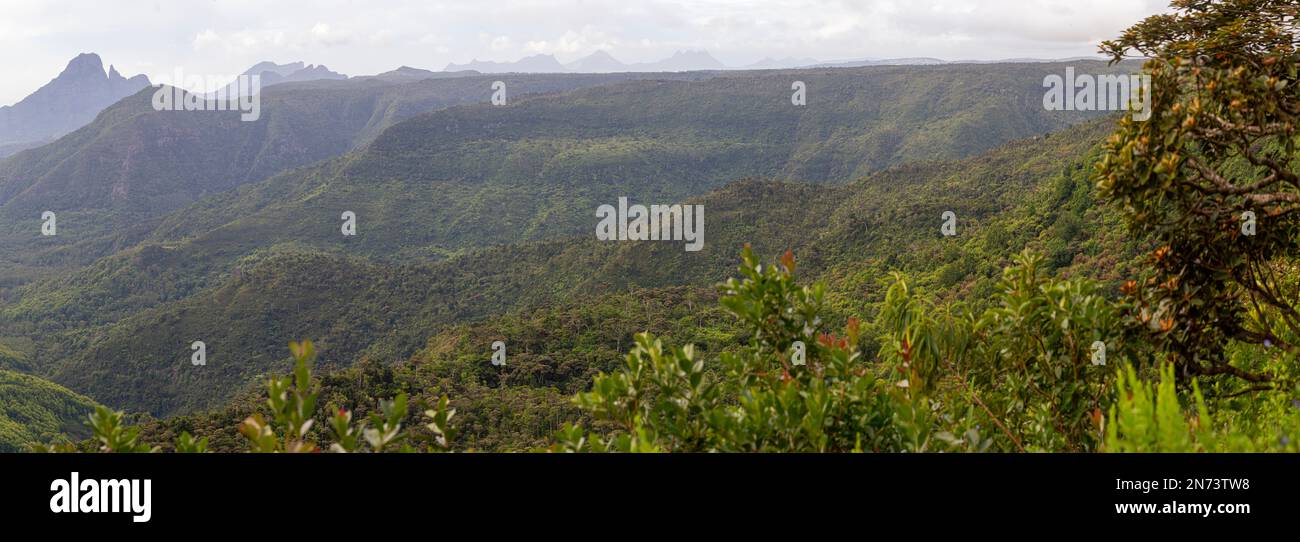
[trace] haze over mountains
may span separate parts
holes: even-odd
[[[6,262],[48,262],[101,257],[158,226],[150,221],[204,197],[229,190],[366,145],[393,124],[427,111],[488,100],[493,82],[502,76],[460,76],[397,82],[381,79],[322,80],[272,86],[263,90],[262,99],[265,115],[256,122],[241,122],[237,112],[189,112],[155,111],[151,104],[152,89],[145,89],[108,108],[92,123],[51,144],[20,153],[0,163],[0,270]],[[517,98],[636,79],[636,74],[591,74],[583,75],[516,75],[505,78]],[[27,218],[45,211],[59,211],[61,227],[78,234],[64,237],[75,244],[50,243],[48,238],[31,237],[23,225]],[[702,77],[696,73],[669,76],[682,80]],[[10,280],[24,274],[9,268]]]
[[[451,63],[443,70],[447,72],[471,70],[481,73],[567,73],[658,72],[673,72],[719,70],[756,70],[806,68],[924,65],[980,63],[1042,63],[1066,61],[1096,61],[1098,57],[1078,57],[1066,59],[1047,59],[1025,58],[1002,60],[965,60],[951,61],[927,57],[914,57],[848,60],[827,62],[807,57],[764,58],[753,63],[737,65],[727,65],[713,57],[707,50],[679,51],[667,58],[655,62],[626,63],[619,60],[608,51],[600,50],[567,63],[562,63],[552,54],[538,54],[525,57],[515,61],[482,61],[476,60],[463,64]]]
[[[301,61],[284,64],[279,64],[269,61],[264,61],[253,66],[240,75],[259,75],[260,86],[263,88],[279,84],[323,80],[347,80],[347,76],[330,70],[322,65],[306,65]],[[239,82],[235,81],[223,88],[225,93],[215,93],[220,96],[236,97],[241,94]]]
[[[553,55],[543,54],[532,55],[513,62],[479,61],[475,60],[465,64],[450,63],[444,70],[448,72],[470,70],[482,73],[563,73],[567,72],[590,73],[634,72],[674,72],[720,70],[728,68],[706,51],[680,51],[669,57],[659,61],[642,63],[625,63],[618,60],[608,52],[601,50],[563,65]]]
[[[76,129],[91,121],[104,108],[150,85],[149,79],[143,75],[125,78],[111,65],[106,73],[100,56],[88,52],[72,59],[58,76],[24,99],[11,106],[0,106],[0,157],[30,146],[50,140]]]
[[[0,106],[0,158],[50,142],[91,122],[103,109],[153,84],[146,75],[137,75],[129,78],[123,77],[112,65],[105,71],[101,57],[94,53],[83,53],[72,59],[58,76],[22,100],[10,106]],[[321,65],[307,65],[302,62],[279,64],[272,62],[261,62],[245,71],[245,75],[259,75],[262,88],[285,83],[347,79],[346,75],[336,73]],[[226,88],[229,96],[239,96],[238,86],[233,83]],[[184,85],[184,81],[168,83]]]
[[[144,74],[125,79],[111,66],[105,71],[100,57],[92,52],[75,57],[59,76],[17,104],[0,107],[0,158],[43,144],[87,124],[103,109],[152,83]],[[441,72],[407,66],[383,73],[353,78],[398,82],[411,82],[424,79],[510,73],[661,73],[720,70],[767,70],[801,68],[839,68],[905,65],[932,65],[952,63],[988,63],[997,61],[948,61],[932,58],[871,59],[834,62],[822,62],[812,58],[765,58],[753,63],[736,66],[724,65],[705,50],[680,51],[669,57],[655,62],[625,63],[603,49],[567,63],[560,63],[554,55],[539,54],[508,62],[474,60],[464,64],[449,63]],[[262,88],[288,83],[350,79],[347,75],[333,71],[323,65],[309,65],[301,61],[282,64],[265,60],[245,70],[241,75],[259,75]],[[233,98],[241,94],[236,80],[224,88],[224,95]],[[1008,62],[1032,63],[1049,61],[1036,59],[1016,59]],[[185,85],[184,81],[168,81],[162,83]],[[222,95],[212,89],[208,97]]]
[[[108,106],[152,84],[146,75],[125,78],[111,65],[105,73],[101,58],[95,53],[84,53],[71,60],[57,77],[18,103],[0,107],[0,158],[50,142],[89,123]],[[720,69],[726,67],[703,51],[683,52],[658,62],[625,65],[602,51],[564,66],[549,55],[537,55],[514,62],[472,62],[463,66],[451,65],[441,72],[406,66],[384,73],[356,78],[402,83],[425,79],[468,76],[484,73],[556,73],[677,72]],[[301,61],[286,63],[262,61],[239,75],[259,75],[261,88],[283,84],[330,80],[348,80],[348,76],[331,70],[323,65],[309,65]],[[236,80],[222,89],[208,92],[208,98],[217,96],[238,97],[241,91]],[[186,81],[169,81],[174,75],[186,78],[203,75],[179,71],[160,75],[169,80],[158,82],[179,86],[189,85]],[[203,92],[198,87],[189,90]]]

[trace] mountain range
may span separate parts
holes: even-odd
[[[144,74],[125,79],[111,65],[105,74],[100,56],[87,52],[74,58],[56,78],[14,105],[0,107],[0,158],[42,145],[89,123],[101,110],[151,84]],[[553,55],[537,54],[513,62],[473,61],[466,64],[450,64],[440,72],[407,66],[375,75],[353,77],[357,79],[400,83],[429,79],[505,73],[617,73],[634,72],[657,73],[722,70],[770,70],[815,67],[849,67],[944,64],[949,62],[931,58],[876,59],[824,63],[811,58],[766,58],[743,66],[727,66],[705,51],[680,51],[660,61],[641,63],[624,63],[602,49],[563,65]],[[262,88],[288,83],[347,80],[348,76],[331,70],[322,65],[309,65],[301,61],[282,64],[265,60],[245,70],[241,75],[259,75]],[[236,80],[221,90],[208,92],[207,99],[217,96],[238,97],[241,91]],[[1031,59],[1016,59],[1005,62],[1029,63],[1050,61]],[[958,61],[954,63],[986,63],[999,61]],[[1078,58],[1069,61],[1083,61],[1088,59]]]
[[[347,76],[330,70],[322,65],[305,65],[302,61],[285,64],[279,64],[269,61],[264,61],[253,66],[240,75],[258,76],[261,88],[285,83],[302,82],[322,80],[345,80]],[[211,95],[233,98],[241,95],[240,83],[236,80],[219,91],[214,91]]]
[[[106,72],[100,57],[93,53],[83,53],[72,59],[58,76],[22,100],[12,105],[0,107],[0,158],[48,143],[89,123],[102,111],[111,105],[151,85],[149,78],[143,74],[125,78],[111,65]],[[348,77],[318,65],[307,65],[302,62],[279,64],[267,61],[259,63],[245,71],[243,75],[260,75],[261,88],[279,84],[323,80],[342,80]],[[237,82],[225,87],[228,96],[236,98],[239,94]]]
[[[545,54],[532,55],[513,62],[482,61],[474,60],[465,64],[450,63],[443,71],[450,72],[464,70],[471,70],[483,73],[563,73],[568,72],[583,73],[644,72],[675,72],[720,70],[728,68],[706,51],[679,51],[667,58],[658,61],[641,63],[623,63],[604,50],[599,50],[569,63],[562,64],[553,55]],[[768,60],[767,63],[775,65],[776,61]]]
[[[7,416],[44,422],[0,424],[0,446],[16,447],[57,434],[78,435],[68,422],[98,403],[162,419],[152,430],[227,428],[229,415],[250,408],[246,390],[283,366],[287,338],[314,338],[336,383],[376,372],[421,383],[420,394],[453,388],[473,446],[519,450],[574,415],[563,397],[612,364],[639,326],[675,330],[715,349],[736,340],[715,317],[694,307],[713,303],[710,285],[728,276],[742,244],[770,254],[793,247],[812,275],[828,281],[842,308],[861,308],[878,293],[869,279],[899,266],[926,270],[925,282],[956,292],[987,288],[1011,245],[1040,244],[1059,268],[1114,270],[1101,262],[1126,247],[1085,244],[1101,219],[1065,202],[1089,187],[1080,164],[1110,126],[1100,112],[1048,112],[1041,107],[1042,74],[1062,72],[1064,65],[1005,64],[892,65],[791,70],[506,74],[399,69],[375,76],[339,78],[324,68],[266,63],[249,70],[282,78],[262,92],[263,117],[242,123],[237,112],[154,111],[145,87],[104,109],[93,120],[50,143],[0,160],[0,372],[22,390]],[[591,209],[622,197],[643,203],[693,202],[707,208],[706,250],[688,253],[675,244],[602,243],[591,237]],[[977,235],[967,242],[1000,246],[983,259],[950,252],[922,234],[924,217],[954,208]],[[484,339],[505,336],[518,356],[506,372],[490,373],[475,363]],[[208,366],[189,366],[189,344],[199,338],[207,343]],[[39,218],[45,210],[58,213],[59,235],[41,236]],[[790,80],[808,85],[808,106],[790,104]],[[358,235],[340,236],[339,218],[346,211],[358,218]],[[496,80],[511,88],[507,106],[489,104]],[[615,65],[598,55],[582,65],[595,72]],[[1095,63],[1087,70],[1124,72],[1135,66]],[[526,422],[499,409],[509,404]]]
[[[34,373],[114,407],[164,416],[218,407],[282,358],[283,336],[314,336],[331,354],[327,366],[350,367],[356,359],[401,360],[413,355],[432,332],[507,311],[567,300],[578,293],[707,283],[725,273],[737,247],[745,239],[772,251],[814,226],[750,236],[757,217],[727,219],[737,194],[728,184],[746,177],[899,190],[910,182],[903,173],[881,174],[903,164],[976,156],[1008,141],[1051,133],[1096,115],[1071,111],[1067,116],[1041,108],[1041,66],[911,66],[781,72],[695,72],[645,78],[634,74],[515,74],[504,79],[519,99],[505,107],[487,105],[491,82],[503,76],[428,79],[402,84],[374,80],[317,81],[264,90],[265,119],[244,124],[236,115],[152,112],[147,91],[115,105],[93,124],[49,146],[0,162],[0,242],[8,246],[0,336],[26,338],[22,350]],[[588,240],[590,209],[625,196],[641,202],[702,200],[710,210],[710,248],[693,256],[653,246],[649,253]],[[205,337],[213,363],[201,372],[175,372],[175,357],[194,338]],[[31,217],[52,206],[69,218],[55,239],[31,235]],[[794,76],[816,91],[807,108],[789,104],[789,82]],[[345,210],[359,216],[361,233],[353,239],[338,235],[338,217]],[[107,165],[141,164],[129,174],[110,174]],[[830,191],[780,188],[821,198]],[[668,250],[662,266],[643,259]]]
[[[481,73],[599,73],[630,72],[669,72],[723,70],[759,70],[805,68],[844,68],[876,66],[963,64],[1040,63],[1098,61],[1098,57],[1078,57],[1063,59],[1044,59],[1026,58],[995,60],[963,60],[951,61],[928,57],[915,57],[864,59],[827,62],[805,57],[764,58],[753,63],[740,65],[725,65],[705,50],[679,51],[667,58],[655,62],[623,63],[606,50],[598,50],[590,54],[567,63],[562,63],[552,54],[536,54],[513,61],[473,61],[463,64],[451,63],[446,66],[445,72],[470,70]]]

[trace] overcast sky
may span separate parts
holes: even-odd
[[[373,74],[405,65],[435,70],[474,59],[505,61],[536,53],[554,54],[564,63],[602,48],[624,62],[654,61],[680,50],[705,49],[727,65],[742,65],[767,57],[812,57],[822,61],[926,55],[950,60],[1024,57],[1057,58],[1095,54],[1097,41],[1113,37],[1140,18],[1166,10],[1167,0],[472,0],[468,1],[409,0],[0,0],[0,105],[14,103],[54,77],[78,53],[95,52],[126,76],[170,74],[179,66],[188,75],[235,75],[261,60],[320,64],[349,75]]]

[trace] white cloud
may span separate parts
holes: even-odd
[[[330,24],[321,22],[314,25],[311,29],[310,36],[316,43],[327,46],[347,45],[351,40],[351,35],[347,32],[343,32],[333,29]]]
[[[505,51],[511,49],[512,45],[511,37],[502,35],[503,36],[497,36],[491,39],[489,46],[492,51]]]
[[[554,40],[532,40],[525,43],[524,50],[530,53],[560,54],[570,56],[589,53],[598,50],[618,49],[619,41],[606,33],[588,24],[579,31],[568,30]]]
[[[193,48],[197,51],[214,50],[230,54],[246,54],[275,49],[284,46],[286,42],[285,32],[274,30],[239,30],[226,33],[219,33],[211,29],[207,29],[196,34],[192,41]]]

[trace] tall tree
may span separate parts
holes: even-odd
[[[1296,123],[1300,110],[1296,88],[1299,3],[1294,0],[1174,0],[1172,13],[1149,17],[1100,47],[1115,63],[1131,56],[1145,57],[1144,72],[1150,76],[1150,117],[1142,122],[1141,115],[1127,114],[1107,143],[1097,180],[1101,195],[1122,207],[1133,233],[1156,239],[1149,273],[1125,284],[1131,320],[1164,350],[1182,375],[1233,375],[1252,383],[1252,390],[1271,387],[1293,367],[1300,344],[1300,313],[1296,308],[1300,287],[1296,270],[1300,224],[1300,179],[1297,175]],[[1231,364],[1224,352],[1230,339],[1278,348],[1285,363],[1250,368]]]

